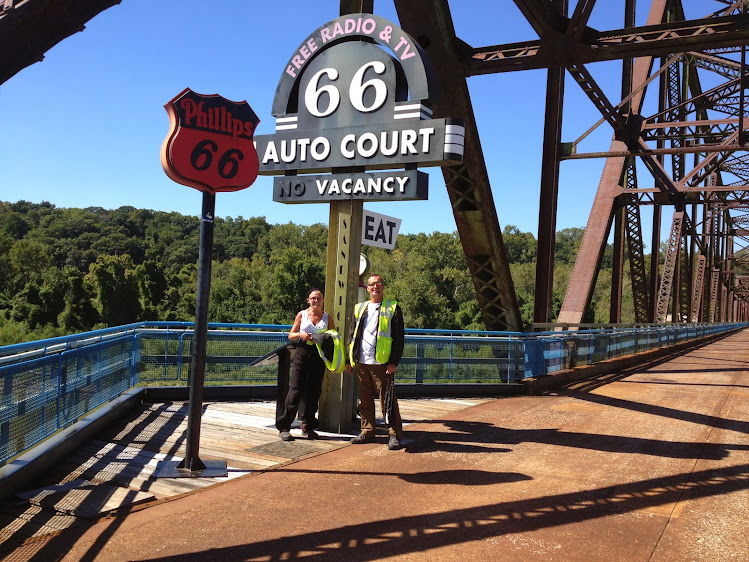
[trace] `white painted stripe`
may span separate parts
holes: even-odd
[[[405,105],[394,106],[394,118],[412,118],[417,117],[421,119],[427,119],[432,117],[432,110],[423,104],[405,104]],[[417,115],[412,112],[417,109],[420,113]]]
[[[465,139],[466,137],[452,134],[446,134],[444,140],[445,144],[455,144],[464,145]]]
[[[298,116],[290,116],[288,117],[280,117],[276,118],[276,123],[294,122],[298,121]]]
[[[412,103],[410,104],[396,105],[395,108],[394,108],[396,112],[401,111],[406,111],[414,109],[424,108],[423,104],[416,103]]]
[[[464,153],[464,146],[462,145],[458,145],[452,144],[448,145],[446,144],[444,148],[444,153],[448,153],[461,155],[461,157]]]
[[[276,131],[287,130],[293,130],[297,129],[297,124],[293,124],[289,125],[277,125],[276,127]]]
[[[446,134],[453,134],[458,135],[465,136],[465,128],[464,126],[454,125],[446,125],[445,130]]]

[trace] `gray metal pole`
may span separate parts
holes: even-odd
[[[193,471],[205,469],[205,464],[199,459],[199,446],[203,396],[206,355],[206,344],[213,244],[214,228],[215,194],[204,192],[203,197],[201,219],[195,330],[190,380],[189,409],[186,446],[187,450],[184,460],[178,467]]]

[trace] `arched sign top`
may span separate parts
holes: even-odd
[[[307,66],[321,53],[333,46],[348,41],[365,41],[377,44],[388,50],[400,65],[405,75],[411,100],[438,102],[438,95],[434,74],[427,56],[415,40],[390,21],[373,14],[360,13],[338,17],[321,26],[298,47],[287,64],[277,87],[272,108],[272,115],[278,117],[295,112],[292,108],[298,103],[299,81]]]

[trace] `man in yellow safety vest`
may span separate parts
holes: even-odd
[[[404,342],[404,326],[402,312],[396,301],[384,299],[384,283],[380,275],[374,273],[368,277],[367,288],[371,300],[356,304],[349,334],[349,362],[345,368],[350,374],[356,365],[359,395],[359,411],[361,418],[361,433],[350,442],[357,444],[372,442],[375,437],[375,410],[374,399],[376,393],[379,397],[384,419],[389,428],[389,436],[388,448],[393,451],[401,448],[400,440],[402,431],[402,423],[394,387],[394,374],[403,354]]]

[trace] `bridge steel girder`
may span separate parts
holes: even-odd
[[[546,18],[535,12],[530,16],[522,6],[533,3],[528,0],[514,0],[536,30],[547,30],[540,40],[472,48],[466,72],[470,76],[483,74],[544,68],[560,64],[566,66],[573,61],[582,64],[636,57],[657,56],[722,47],[739,47],[749,41],[749,15],[729,16],[656,24],[648,21],[647,26],[601,32],[587,28],[578,39],[564,33],[566,20]],[[652,9],[666,4],[666,0],[653,0]],[[553,30],[557,37],[549,37],[549,30]],[[555,48],[548,48],[553,43]]]
[[[419,42],[430,57],[440,88],[440,99],[433,109],[435,117],[457,117],[466,121],[464,162],[460,165],[443,167],[443,173],[456,224],[472,277],[480,309],[487,329],[501,331],[521,331],[522,322],[481,146],[462,59],[464,45],[456,37],[447,0],[396,0],[395,4],[401,27]]]
[[[121,2],[121,0],[4,0],[0,5],[0,51],[3,55],[0,64],[0,85],[23,69],[44,59],[44,53],[64,39],[84,29],[86,23],[101,12]]]
[[[584,315],[590,304],[597,275],[615,210],[615,200],[622,191],[619,182],[626,164],[624,157],[613,157],[606,160],[600,181],[586,227],[584,231],[557,322],[575,324],[583,322]],[[624,143],[614,140],[611,147],[612,151],[625,149]]]
[[[682,231],[684,219],[684,211],[678,211],[673,214],[672,225],[669,240],[658,297],[656,317],[656,322],[665,322],[674,286],[678,286],[678,283],[674,283],[674,278],[677,268],[677,259],[680,249],[680,241],[682,237]]]
[[[550,323],[553,316],[553,276],[555,260],[556,230],[556,223],[560,166],[562,153],[561,140],[565,77],[565,69],[561,67],[552,67],[547,70],[546,93],[546,110],[542,154],[539,202],[535,289],[534,294],[534,323]],[[566,15],[568,8],[568,0],[554,0],[550,5],[556,15]]]
[[[627,165],[627,159],[623,157],[610,157],[606,160],[599,185],[573,268],[558,319],[560,323],[580,324],[590,304],[614,213],[616,197],[623,192],[620,183]],[[651,56],[643,56],[636,59],[632,73],[632,86],[634,91],[646,81],[652,61]],[[666,4],[666,0],[654,0],[647,21],[648,25],[653,25],[662,20]],[[644,91],[640,90],[630,100],[631,113],[640,114],[644,95]],[[625,143],[614,138],[609,152],[630,152]]]

